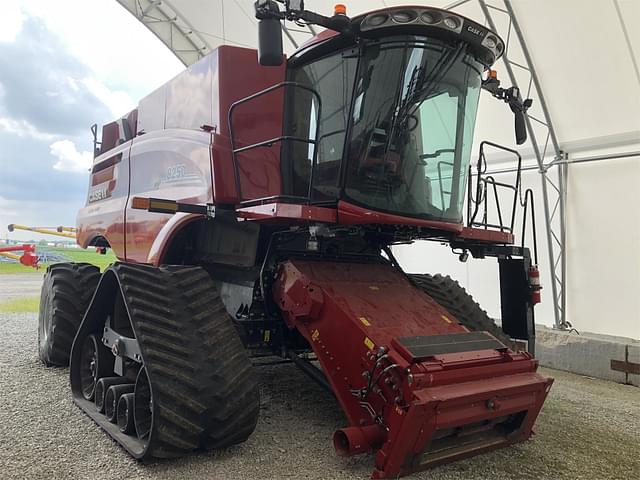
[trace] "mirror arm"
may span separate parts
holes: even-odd
[[[515,116],[516,130],[516,143],[519,145],[525,142],[527,137],[524,119],[527,110],[531,107],[533,100],[529,99],[524,100],[521,98],[519,88],[514,86],[505,89],[500,87],[500,82],[495,76],[491,75],[482,82],[482,88],[492,94],[492,96],[507,103]]]
[[[330,29],[342,33],[347,33],[351,31],[350,19],[345,15],[339,14],[329,17],[315,13],[310,11],[304,10],[304,2],[301,0],[296,1],[286,0],[257,0],[254,5],[256,18],[260,20],[269,19],[273,19],[293,21],[301,21]],[[276,2],[284,4],[285,10],[281,12]]]

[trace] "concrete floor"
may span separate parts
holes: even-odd
[[[35,343],[37,323],[37,314],[5,314],[0,317],[0,473],[3,479],[31,478],[36,479],[122,479],[126,478],[163,479],[199,478],[262,479],[281,478],[334,479],[369,478],[374,459],[369,455],[346,459],[335,456],[331,443],[332,432],[346,423],[336,402],[291,365],[262,367],[258,370],[261,381],[261,417],[255,433],[245,444],[221,451],[195,455],[183,459],[142,464],[131,459],[70,401],[67,369],[46,369],[37,360]],[[556,381],[538,421],[535,438],[528,442],[414,475],[408,478],[437,480],[450,479],[637,479],[640,473],[640,389],[542,368],[544,374],[555,377]]]

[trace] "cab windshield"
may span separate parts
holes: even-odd
[[[295,129],[295,136],[308,135],[317,145],[295,143],[283,157],[290,165],[290,176],[297,177],[301,192],[311,180],[311,199],[315,202],[341,198],[368,208],[397,215],[455,222],[461,222],[464,194],[483,68],[465,49],[465,43],[454,45],[430,38],[411,36],[365,45],[358,54],[342,52],[311,63],[293,71],[290,79],[314,88],[322,99],[321,111],[313,95],[303,92],[292,93],[285,115],[285,129]],[[315,163],[313,168],[313,150],[317,149]]]

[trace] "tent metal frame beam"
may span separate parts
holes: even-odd
[[[640,158],[640,151],[631,151],[629,152],[615,153],[592,156],[562,160],[557,162],[551,162],[555,165],[560,164],[569,164],[588,163],[609,160],[626,159],[636,157]],[[517,172],[517,168],[511,167],[512,168],[507,168],[491,170],[486,172],[486,175],[491,175]],[[532,165],[530,166],[524,166],[519,170],[524,171],[538,170],[540,168],[536,165]],[[472,173],[472,175],[476,175],[476,173]]]
[[[194,63],[192,58],[200,59],[212,50],[212,45],[197,32],[181,12],[174,7],[169,0],[116,0],[160,39],[178,58],[186,66]],[[169,38],[156,26],[160,24],[170,24]],[[175,42],[178,38],[183,40],[190,46],[186,49],[176,47]]]

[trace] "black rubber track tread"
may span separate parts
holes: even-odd
[[[38,349],[40,360],[48,366],[68,366],[71,349],[76,333],[97,286],[100,276],[100,271],[98,267],[85,263],[56,263],[48,267],[44,277],[42,286],[39,312]],[[47,342],[43,341],[41,329],[48,328]]]
[[[450,313],[464,326],[472,331],[487,331],[508,346],[512,345],[512,341],[487,313],[457,281],[448,276],[424,274],[409,274],[409,276],[416,285]]]
[[[153,427],[143,457],[177,457],[198,449],[226,447],[246,440],[256,427],[259,411],[259,388],[247,353],[209,275],[201,267],[166,266],[157,268],[148,266],[117,263],[112,268],[117,273],[140,348],[153,394],[154,414]]]

